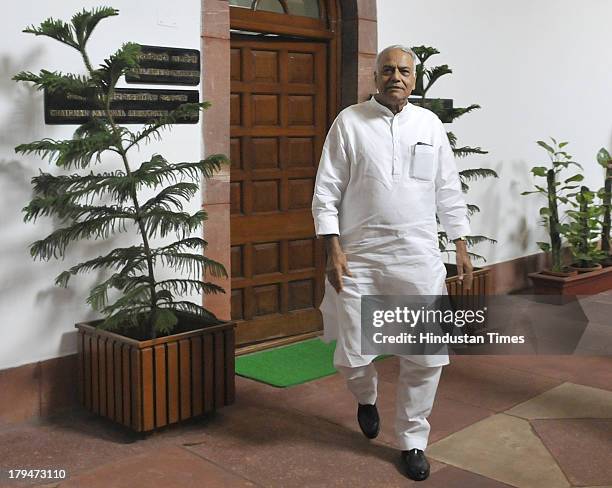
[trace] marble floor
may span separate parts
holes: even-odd
[[[379,373],[379,409],[383,425],[379,437],[372,442],[363,437],[355,420],[356,405],[338,374],[290,388],[279,389],[238,377],[236,403],[206,418],[162,430],[143,439],[82,411],[73,411],[41,422],[0,426],[0,487],[32,486],[95,488],[270,487],[396,487],[411,486],[455,488],[519,488],[612,487],[612,356],[454,356],[443,372],[430,421],[432,428],[427,453],[431,463],[431,478],[416,484],[400,474],[393,430],[395,402],[395,381],[399,367],[395,357],[376,362]],[[26,468],[66,469],[68,477],[62,482],[7,480],[7,469]]]

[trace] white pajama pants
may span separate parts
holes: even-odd
[[[399,446],[401,450],[419,449],[423,450],[427,447],[430,428],[427,418],[431,412],[438,384],[443,366],[424,367],[408,359],[399,357],[400,369],[397,387],[395,429]],[[377,386],[378,382],[377,373],[374,363],[358,367],[335,366],[347,380],[348,388],[360,404],[375,404],[377,397]]]

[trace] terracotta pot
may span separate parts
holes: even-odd
[[[567,267],[573,270],[574,270],[579,273],[584,273],[596,271],[602,269],[602,265],[600,264],[596,264],[595,266],[589,267],[583,267],[575,266],[573,264]]]
[[[235,348],[234,322],[228,322],[149,340],[135,340],[116,333],[97,329],[98,322],[75,324],[78,331],[78,356],[81,404],[88,410],[119,423],[137,432],[146,432],[171,424],[202,415],[234,402],[235,384],[234,370]]]
[[[612,289],[612,267],[608,267],[589,272],[579,273],[573,276],[565,277],[561,277],[553,276],[542,273],[531,273],[528,275],[534,286],[534,293],[544,295],[591,295]]]

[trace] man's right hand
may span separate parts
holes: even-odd
[[[352,276],[347,264],[346,256],[342,249],[337,235],[327,235],[325,238],[327,254],[328,257],[326,269],[327,278],[338,294],[343,288],[343,276]]]

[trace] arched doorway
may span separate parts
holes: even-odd
[[[204,50],[204,98],[216,102],[207,95],[207,84],[213,96],[219,91],[211,82],[218,81],[214,70],[228,71],[230,92],[225,109],[229,124],[227,150],[233,160],[230,170],[207,186],[206,205],[210,218],[206,239],[218,241],[209,248],[208,255],[231,265],[231,278],[221,285],[231,293],[231,303],[220,297],[208,298],[205,305],[227,319],[231,305],[231,318],[237,322],[235,344],[253,349],[316,335],[322,326],[317,306],[322,298],[325,260],[323,243],[315,238],[310,206],[318,161],[327,129],[342,106],[357,102],[358,95],[368,84],[360,83],[359,74],[370,73],[376,51],[375,1],[273,0],[230,0],[226,14],[231,34],[226,45],[230,66],[206,66],[206,46]],[[219,20],[222,1],[203,0],[204,40],[206,45],[206,7],[216,7],[211,33],[220,33]],[[204,144],[220,131],[206,115]],[[363,10],[374,20],[359,18],[357,3],[370,5]],[[362,31],[368,36],[369,44],[358,37]],[[220,44],[218,36],[211,36],[211,44]],[[230,229],[220,227],[221,221]],[[210,55],[218,57],[218,50]]]

